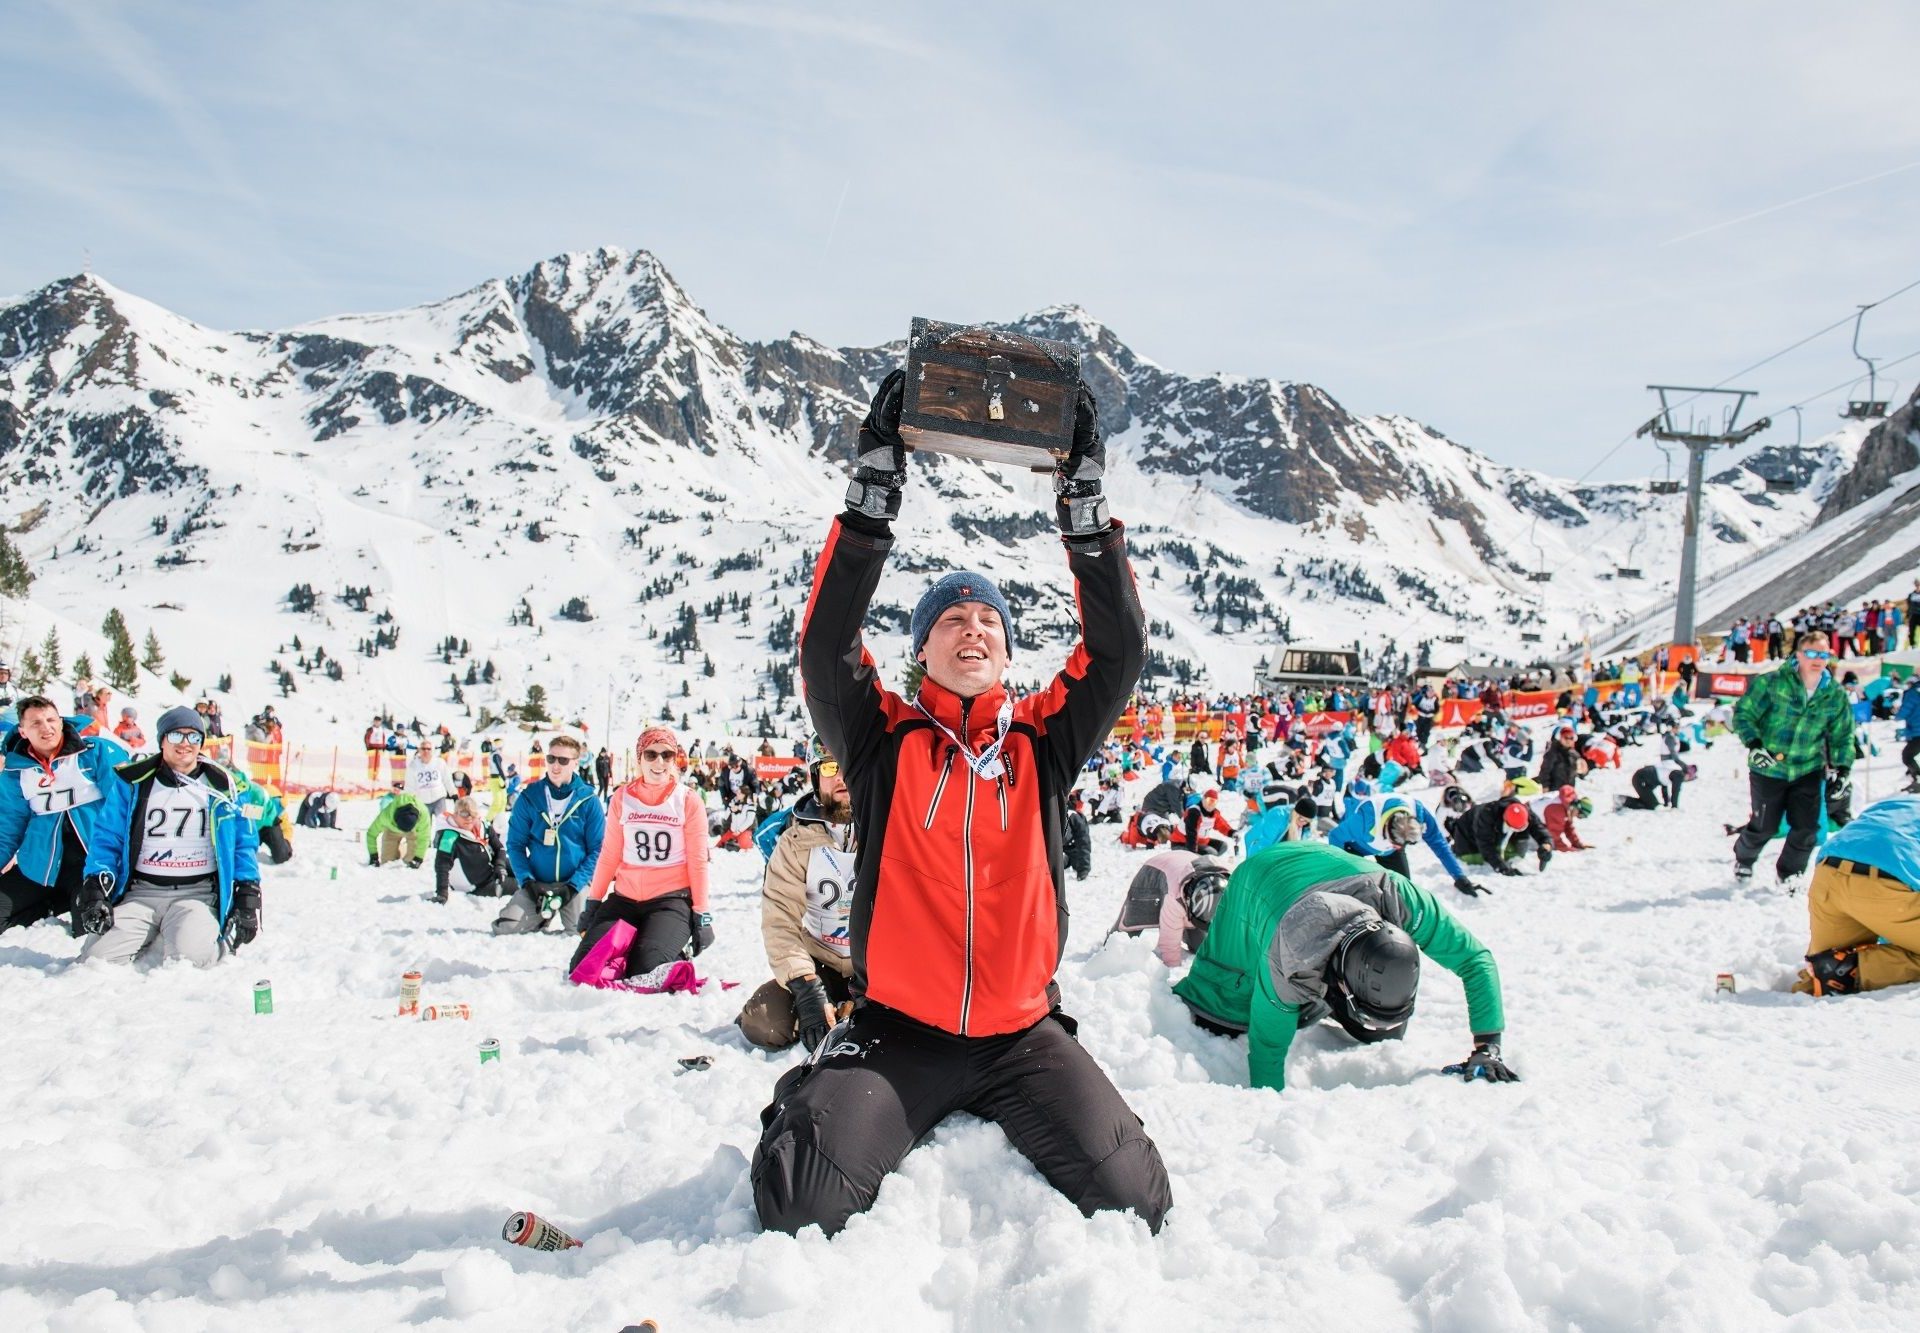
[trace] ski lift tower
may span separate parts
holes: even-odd
[[[1705,456],[1712,447],[1740,444],[1772,425],[1766,417],[1744,427],[1738,426],[1738,416],[1755,391],[1650,385],[1661,401],[1659,413],[1636,431],[1639,436],[1652,435],[1656,441],[1684,445],[1689,455],[1681,566],[1677,591],[1673,645],[1690,653],[1695,637],[1694,609],[1699,527]],[[1689,411],[1684,427],[1675,414],[1682,407],[1705,398],[1720,407],[1717,417],[1710,412],[1704,419]]]

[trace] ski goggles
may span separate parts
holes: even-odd
[[[841,770],[837,761],[826,760],[820,762],[815,770],[820,778],[828,778],[837,776]]]
[[[198,730],[183,728],[175,728],[163,734],[162,740],[169,744],[198,746],[204,743],[204,734]]]
[[[1834,655],[1830,650],[1809,649],[1800,650],[1799,655],[1809,660],[1823,661],[1831,659]]]

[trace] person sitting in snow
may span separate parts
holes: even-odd
[[[678,780],[683,750],[673,730],[655,725],[642,733],[636,745],[639,776],[614,792],[580,924],[581,938],[568,969],[571,978],[589,985],[621,980],[637,989],[664,988],[674,964],[709,947],[714,938],[708,906],[710,848],[705,807],[698,793]]]
[[[564,931],[577,932],[584,899],[605,834],[605,811],[594,786],[581,771],[584,748],[575,738],[561,734],[550,741],[544,778],[522,794],[512,807],[504,846],[518,888],[491,927],[496,935],[537,932],[557,916]]]
[[[116,741],[100,737],[83,738],[50,697],[31,695],[18,702],[18,725],[0,744],[0,861],[0,930],[29,925],[73,908],[103,799],[122,783],[116,771],[129,757]]]
[[[456,800],[433,834],[435,889],[435,902],[448,903],[456,869],[469,895],[491,897],[514,893],[516,887],[510,873],[505,850],[497,830],[483,820],[477,803],[469,796]]]
[[[205,738],[199,714],[177,706],[159,718],[160,752],[122,765],[97,817],[74,913],[77,931],[90,935],[80,959],[116,962],[186,960],[204,968],[256,938],[262,919],[255,828],[232,798],[231,774],[201,756]]]
[[[1792,989],[1816,995],[1840,995],[1920,982],[1920,796],[1902,794],[1879,800],[1826,840],[1814,869],[1808,893],[1809,935],[1806,965]]]
[[[855,836],[847,787],[837,762],[823,752],[809,765],[810,790],[792,811],[792,819],[776,839],[764,874],[762,892],[762,936],[773,977],[750,996],[735,1021],[750,1044],[777,1051],[801,1041],[808,1052],[814,1052],[828,1031],[851,1007],[851,929]]]
[[[1136,935],[1150,928],[1157,929],[1155,953],[1167,967],[1178,966],[1184,954],[1196,953],[1208,931],[1214,910],[1229,875],[1228,867],[1218,861],[1186,851],[1172,850],[1152,855],[1133,875],[1116,921],[1109,932]]]
[[[1222,855],[1232,846],[1235,830],[1219,810],[1220,792],[1209,787],[1197,801],[1185,810],[1181,834],[1173,840],[1175,847],[1200,854]]]
[[[1470,897],[1487,891],[1470,878],[1449,845],[1437,819],[1423,803],[1404,796],[1380,797],[1370,796],[1350,801],[1343,817],[1326,836],[1328,844],[1356,855],[1370,857],[1382,866],[1407,876],[1411,874],[1406,848],[1423,841],[1451,878],[1456,890]]]
[[[1498,970],[1491,952],[1429,893],[1403,876],[1346,852],[1314,844],[1288,842],[1251,857],[1233,872],[1189,973],[1173,989],[1202,1029],[1220,1035],[1246,1037],[1250,1082],[1256,1088],[1284,1089],[1286,1057],[1296,1031],[1329,1017],[1362,1044],[1402,1038],[1414,1014],[1422,953],[1460,977],[1465,986],[1473,1048],[1466,1060],[1443,1069],[1466,1080],[1518,1081],[1501,1052],[1504,1018]]]

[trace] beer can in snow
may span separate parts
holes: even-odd
[[[1735,977],[1733,973],[1727,972],[1721,972],[1716,975],[1716,993],[1735,993],[1736,989]]]
[[[330,867],[329,879],[337,881],[339,874],[339,869],[337,865]]]
[[[465,1003],[449,1004],[420,1008],[420,1018],[424,1021],[455,1019],[467,1020],[471,1018],[471,1006]]]
[[[262,980],[255,984],[253,992],[254,1011],[257,1015],[273,1013],[273,1002],[270,981]]]
[[[423,978],[421,971],[415,970],[404,972],[401,979],[400,999],[398,1013],[402,1016],[413,1016],[419,1013],[419,1002]]]
[[[501,1047],[498,1040],[489,1038],[481,1043],[479,1049],[480,1063],[497,1062],[501,1055]]]
[[[552,1223],[530,1212],[520,1210],[510,1216],[503,1228],[502,1235],[510,1243],[542,1251],[556,1251],[568,1248],[580,1247],[582,1243]]]

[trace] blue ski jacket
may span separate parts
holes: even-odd
[[[1358,854],[1375,858],[1397,850],[1382,838],[1380,831],[1387,815],[1395,808],[1409,808],[1420,821],[1423,842],[1441,863],[1452,879],[1464,877],[1464,868],[1449,845],[1439,821],[1423,803],[1403,797],[1370,798],[1350,802],[1341,820],[1327,835],[1327,843],[1336,848],[1354,850]]]
[[[144,834],[146,802],[164,761],[156,754],[122,765],[116,772],[121,781],[103,802],[84,870],[89,875],[107,871],[115,879],[111,900],[117,902],[127,893]],[[218,919],[224,928],[237,884],[258,884],[257,831],[233,797],[233,785],[227,772],[216,764],[203,760],[193,776],[208,789],[209,838],[214,852],[218,890]]]
[[[577,773],[565,787],[556,789],[546,778],[521,790],[509,816],[506,847],[509,866],[516,880],[523,884],[532,881],[569,884],[583,890],[590,883],[605,835],[605,810],[592,786]],[[557,797],[562,808],[557,818],[549,809],[549,795]]]
[[[65,726],[52,777],[37,761],[26,738],[15,731],[4,742],[4,767],[0,769],[0,866],[17,857],[21,874],[47,887],[57,883],[62,857],[61,820],[70,819],[83,848],[91,846],[97,821],[107,798],[124,783],[114,770],[129,757],[117,742],[105,737],[82,738],[70,721]],[[75,798],[76,788],[57,779],[64,765],[98,789],[99,796],[77,805],[55,806]]]

